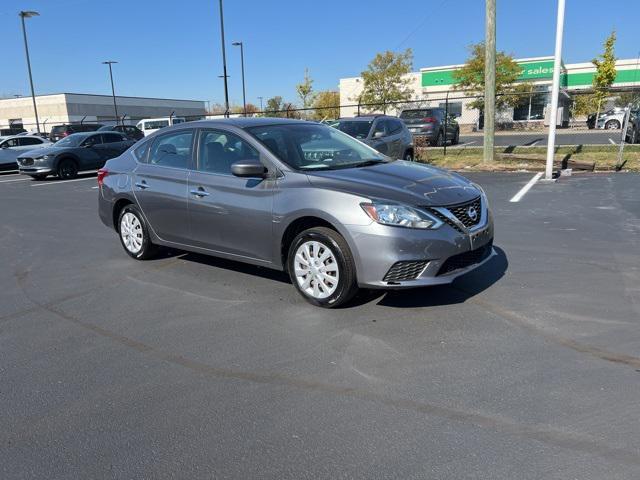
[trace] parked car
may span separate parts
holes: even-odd
[[[136,125],[138,129],[142,131],[145,136],[149,135],[159,129],[169,126],[175,125],[186,122],[185,118],[179,117],[161,117],[159,118],[154,118],[142,120]]]
[[[108,161],[98,174],[99,196],[99,216],[104,224],[116,231],[126,253],[137,260],[150,259],[161,245],[236,260],[288,272],[296,289],[311,304],[334,308],[347,302],[360,287],[390,289],[447,284],[486,261],[492,255],[493,221],[483,189],[459,175],[417,162],[393,160],[337,129],[313,122],[270,118],[237,118],[194,122],[170,127],[140,142],[120,156]]]
[[[452,145],[459,144],[460,131],[458,123],[454,115],[449,115],[447,119],[445,109],[439,108],[421,108],[419,109],[408,109],[401,112],[399,117],[407,126],[410,132],[416,137],[422,137],[433,146],[442,146],[445,141],[450,141]],[[445,117],[446,119],[446,133],[445,130]]]
[[[136,141],[142,139],[145,135],[140,129],[135,126],[129,125],[106,125],[99,128],[98,131],[114,131],[122,133],[130,139]]]
[[[51,145],[49,141],[37,136],[19,134],[19,135],[7,137],[3,137],[0,141],[0,169],[14,169],[19,167],[16,160],[18,156],[27,152],[47,147]]]
[[[61,179],[70,179],[76,177],[79,171],[98,169],[104,165],[106,161],[120,155],[135,143],[120,132],[101,132],[99,133],[80,133],[72,134],[46,148],[32,151],[20,155],[17,159],[20,173],[30,176],[37,180],[41,180],[52,174],[56,175]]]
[[[104,125],[101,124],[65,124],[53,126],[51,130],[49,135],[49,139],[51,142],[55,142],[70,135],[75,133],[90,132],[96,131]]]
[[[402,158],[406,160],[413,160],[414,156],[414,148],[413,139],[407,128],[398,118],[384,115],[370,115],[351,118],[342,118],[335,121],[331,126],[369,145],[385,155],[394,159]]]
[[[587,127],[590,129],[621,129],[624,122],[625,113],[625,109],[621,108],[615,108],[604,112],[600,112],[599,117],[596,112],[587,116]],[[597,125],[596,122],[596,116],[597,118]]]
[[[631,110],[630,114],[625,137],[625,141],[632,144],[640,143],[640,110]]]

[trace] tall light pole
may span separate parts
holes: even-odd
[[[119,124],[117,106],[114,86],[114,82],[112,72],[112,64],[118,63],[119,62],[115,61],[109,60],[111,61],[105,61],[101,63],[104,64],[108,65],[109,69],[110,78],[112,91],[112,95],[114,108],[114,112],[116,121],[116,124]]]
[[[485,37],[485,81],[484,104],[484,143],[483,156],[484,162],[488,162],[493,161],[494,155],[495,114],[495,80],[496,58],[496,0],[486,0]]]
[[[220,21],[221,35],[221,41],[223,64],[223,76],[224,82],[225,104],[225,116],[228,117],[229,115],[229,106],[227,74],[225,41],[224,30],[223,1],[223,0],[219,0]]]
[[[243,42],[239,41],[240,42],[233,42],[232,45],[240,47],[241,61],[242,81],[243,103],[243,109],[245,118],[247,114],[246,106],[246,102],[245,79],[244,61],[243,46]]]
[[[28,71],[33,105],[35,116],[37,132],[40,133],[40,129],[37,109],[31,70],[29,51],[28,47],[25,24],[25,18],[30,18],[35,16],[39,16],[39,13],[35,11],[20,11],[19,15],[21,18],[22,27],[24,42]]]
[[[260,103],[260,110],[262,113],[263,109],[263,96],[258,96],[257,98],[259,99]]]
[[[559,96],[563,34],[565,6],[565,0],[558,0],[558,5],[554,62],[554,67],[552,83],[551,102],[551,111],[549,117],[549,128],[545,174],[544,180],[548,181],[552,181],[552,174],[555,151],[555,141],[557,121],[558,100]]]

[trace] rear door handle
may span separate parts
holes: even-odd
[[[211,194],[210,193],[206,191],[201,187],[197,188],[199,189],[194,189],[190,191],[191,194],[196,196],[199,197],[203,197],[208,196]]]
[[[135,186],[142,189],[146,189],[150,187],[149,186],[143,179],[143,181],[135,183]]]

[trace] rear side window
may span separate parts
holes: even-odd
[[[20,145],[25,146],[34,145],[38,145],[42,143],[42,140],[36,137],[24,137],[19,139],[20,141],[19,140]]]
[[[122,136],[114,133],[106,133],[102,135],[103,141],[103,143],[112,143],[119,142],[123,141],[123,140]]]
[[[155,165],[183,169],[188,168],[192,155],[192,150],[193,130],[182,130],[174,133],[161,136],[154,141],[149,154],[148,163]]]
[[[147,159],[147,153],[148,153],[151,142],[146,142],[141,145],[136,148],[135,148],[133,152],[137,160],[140,162],[146,163]]]
[[[418,110],[405,110],[400,114],[400,118],[405,119],[420,119],[425,117],[429,117],[434,115],[433,109],[422,109]]]

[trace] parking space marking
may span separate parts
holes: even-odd
[[[533,186],[542,176],[544,172],[539,172],[515,195],[510,200],[511,203],[519,202],[522,198]]]
[[[476,141],[470,141],[472,142],[467,142],[460,145],[461,146],[471,145],[477,143]]]
[[[0,183],[7,183],[14,182],[27,181],[31,179],[27,178],[13,178],[15,179],[1,180],[0,179]]]
[[[90,180],[96,180],[96,177],[85,177],[87,178],[83,178],[68,180],[57,180],[44,183],[38,183],[30,186],[34,187],[38,187],[50,185],[59,185],[68,183],[75,182]]]
[[[613,145],[617,144],[616,143],[615,141],[610,138],[608,138],[608,141]]]

